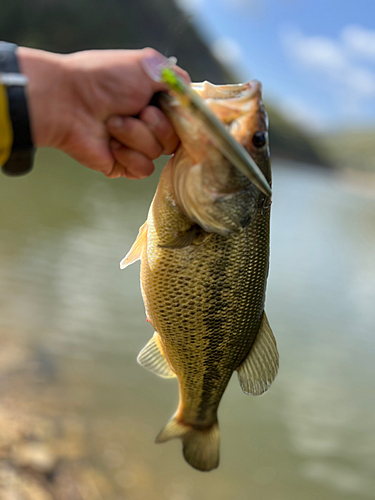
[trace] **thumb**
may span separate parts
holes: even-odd
[[[149,78],[156,84],[156,90],[168,90],[168,88],[161,80],[161,70],[166,67],[171,66],[171,58],[176,64],[177,60],[173,57],[167,58],[163,55],[153,49],[146,48],[144,51],[145,55],[141,60],[141,65],[143,69],[146,73]],[[179,77],[186,81],[189,85],[192,82],[189,75],[186,71],[172,63],[173,69]]]

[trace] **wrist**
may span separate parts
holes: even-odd
[[[17,50],[17,56],[21,72],[28,77],[27,97],[33,143],[38,147],[59,147],[68,133],[70,124],[68,122],[69,113],[67,113],[69,88],[67,72],[65,68],[63,55],[48,52],[19,46]]]
[[[17,176],[25,174],[31,170],[33,162],[34,150],[30,127],[30,117],[26,100],[25,87],[27,80],[24,75],[20,74],[20,68],[17,56],[17,45],[8,42],[0,41],[0,62],[1,92],[2,96],[1,103],[1,165],[3,173],[12,176]]]

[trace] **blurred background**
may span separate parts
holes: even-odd
[[[220,468],[206,475],[193,470],[183,460],[179,441],[156,446],[153,440],[175,410],[179,393],[175,382],[157,378],[137,365],[136,357],[153,333],[146,321],[139,286],[139,264],[120,273],[118,263],[127,252],[147,214],[164,160],[158,161],[156,174],[142,181],[110,180],[81,166],[57,151],[39,149],[33,173],[20,179],[1,177],[0,273],[0,499],[41,500],[162,500],[224,500],[375,499],[375,490],[375,52],[375,8],[369,1],[231,0],[2,0],[0,11],[1,39],[19,44],[61,52],[93,48],[128,48],[155,47],[167,56],[175,55],[194,81],[209,80],[217,84],[257,79],[262,82],[269,116],[274,185],[271,242],[271,262],[266,308],[280,350],[281,370],[271,389],[259,399],[241,393],[236,376],[230,383],[219,410],[222,443]]]

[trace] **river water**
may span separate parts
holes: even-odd
[[[375,499],[375,192],[364,184],[350,182],[342,175],[301,165],[275,164],[271,243],[271,261],[266,310],[279,347],[281,363],[279,375],[270,390],[261,397],[244,396],[233,376],[218,411],[221,431],[221,467],[208,474],[196,472],[183,461],[180,440],[157,446],[153,439],[175,411],[178,398],[177,382],[158,378],[138,365],[135,357],[153,333],[145,318],[139,285],[139,263],[121,272],[118,263],[128,250],[144,220],[157,183],[159,171],[146,181],[109,180],[78,165],[63,155],[49,150],[40,150],[33,173],[21,179],[1,178],[0,261],[0,329],[19,341],[37,344],[46,361],[46,384],[68,392],[69,401],[86,424],[91,443],[92,460],[101,466],[119,491],[116,499],[217,500],[300,500]]]

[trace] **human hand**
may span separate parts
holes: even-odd
[[[22,72],[29,78],[28,101],[34,145],[53,147],[63,151],[90,168],[104,173],[107,177],[114,178],[122,176],[137,179],[150,175],[154,169],[152,160],[163,154],[171,154],[180,142],[169,121],[159,108],[148,105],[152,97],[158,91],[167,90],[166,86],[151,79],[143,69],[145,59],[149,64],[160,64],[165,58],[155,50],[148,48],[140,50],[109,50],[87,51],[65,55],[55,54],[38,50],[19,47],[17,53]],[[187,73],[176,66],[175,71],[185,80],[190,81]]]

